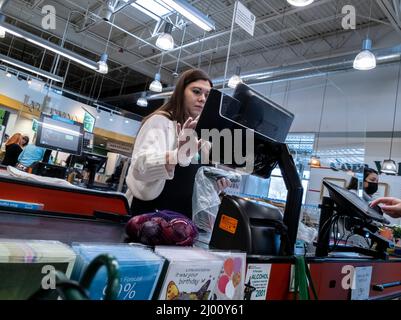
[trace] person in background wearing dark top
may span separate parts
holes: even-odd
[[[364,172],[363,199],[367,201],[371,201],[372,200],[372,196],[377,192],[379,179],[377,171],[371,168],[364,168]],[[356,177],[352,177],[350,182],[347,188],[349,190],[352,192],[357,193],[358,187],[358,180]]]
[[[195,137],[185,136],[188,130],[192,130],[196,127],[199,116],[205,104],[206,100],[213,85],[209,77],[202,69],[192,69],[184,72],[178,80],[173,93],[169,101],[143,120],[135,141],[130,168],[126,177],[128,199],[132,199],[131,206],[132,215],[137,215],[165,209],[181,213],[192,219],[192,196],[196,172],[202,164],[192,162],[192,158],[196,160],[210,150],[207,144]],[[232,184],[228,179],[222,178],[217,181],[217,187],[220,192]]]
[[[1,164],[7,166],[16,166],[18,159],[19,156],[23,150],[21,146],[22,144],[22,135],[19,133],[15,133],[17,134],[12,135],[7,141],[5,145],[6,150],[5,155]]]

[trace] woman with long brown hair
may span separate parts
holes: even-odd
[[[10,137],[7,141],[5,145],[6,150],[5,155],[1,164],[3,165],[10,166],[14,166],[18,163],[18,158],[23,149],[22,148],[22,134],[20,133],[16,133]]]
[[[150,115],[144,119],[136,138],[131,163],[126,180],[128,188],[127,195],[132,200],[131,207],[131,212],[135,215],[166,209],[182,213],[192,219],[192,198],[195,176],[201,164],[193,162],[193,158],[201,151],[205,151],[207,145],[193,136],[190,137],[186,134],[196,127],[198,118],[204,106],[209,93],[213,85],[211,80],[205,72],[199,69],[190,69],[182,74],[177,83],[170,100]],[[230,185],[229,180],[222,178],[217,183],[218,190],[222,190]]]

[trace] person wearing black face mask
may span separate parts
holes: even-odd
[[[372,196],[377,192],[378,188],[378,173],[376,170],[369,168],[364,168],[363,200],[370,203],[373,199]],[[344,230],[342,237],[348,239],[348,244],[361,247],[368,248],[369,246],[365,238],[351,233],[351,229],[353,225],[348,217],[344,216],[340,220],[338,224],[338,230]],[[358,193],[358,180],[356,177],[352,177],[347,187],[348,190],[356,194]]]
[[[372,200],[372,196],[377,192],[378,188],[378,173],[376,170],[369,168],[365,168],[364,171],[364,188],[363,197],[366,201],[370,201]],[[350,182],[347,188],[349,190],[356,193],[358,190],[358,179],[354,177],[352,177]]]

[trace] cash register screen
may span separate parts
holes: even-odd
[[[45,148],[53,150],[61,151],[77,155],[81,154],[83,135],[83,125],[72,120],[53,115],[54,116],[44,115],[42,114],[38,129],[36,145]]]
[[[354,193],[342,187],[336,185],[327,181],[323,180],[323,183],[327,188],[329,192],[330,196],[334,201],[339,206],[349,215],[358,217],[367,220],[374,220],[386,224],[390,223],[384,216],[380,214],[374,209],[369,206],[369,203]]]
[[[247,85],[240,83],[236,87],[232,97],[234,101],[230,103],[223,103],[221,109],[221,115],[229,120],[247,128],[251,129],[265,137],[276,142],[285,143],[286,138],[294,118],[294,115],[290,112],[283,108],[273,101],[265,97],[261,94]]]

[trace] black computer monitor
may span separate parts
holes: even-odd
[[[289,131],[295,115],[290,112],[247,85],[240,82],[236,87],[232,98],[236,100],[240,103],[231,103],[229,108],[221,108],[221,115],[226,118],[240,125],[253,130],[266,138],[277,142],[284,143]]]
[[[53,150],[65,152],[76,155],[81,154],[83,135],[84,132],[82,124],[72,120],[60,117],[56,115],[48,115],[42,114],[40,120],[37,133],[36,145],[45,148]]]
[[[78,155],[72,155],[67,158],[67,165],[72,168],[79,170],[87,170],[89,173],[87,184],[88,187],[93,187],[94,183],[94,179],[97,172],[99,172],[102,167],[106,164],[108,157],[83,151],[81,155],[77,156]]]
[[[337,205],[340,212],[345,215],[352,217],[361,219],[368,223],[372,221],[377,221],[381,223],[388,224],[390,223],[386,218],[375,209],[370,207],[368,202],[361,198],[356,194],[344,188],[327,181],[323,180],[323,185],[327,187],[330,197]]]
[[[197,126],[195,130],[198,136],[213,143],[211,155],[212,161],[220,163],[233,168],[243,168],[247,166],[241,158],[240,162],[236,161],[234,152],[236,148],[240,150],[242,156],[246,157],[253,151],[254,164],[252,174],[256,175],[263,178],[269,178],[272,170],[276,167],[277,163],[275,155],[280,144],[283,144],[290,128],[294,115],[248,86],[244,84],[239,84],[236,88],[232,97],[215,89],[211,90],[202,112],[199,117]],[[208,135],[211,130],[216,130],[221,133],[225,130],[230,130],[233,141],[232,147],[225,139],[226,139],[223,133],[219,139]],[[246,136],[246,129],[250,129],[254,137],[254,145],[250,149]],[[241,136],[235,136],[234,132],[240,130]]]
[[[89,171],[89,176],[88,180],[87,185],[89,188],[93,187],[94,183],[94,179],[96,174],[106,163],[108,158],[105,156],[103,156],[86,152],[83,153],[83,154],[85,158],[85,163],[84,167]]]
[[[293,254],[297,234],[303,191],[302,185],[295,164],[287,146],[284,142],[290,128],[294,115],[274,103],[246,85],[238,85],[232,98],[216,89],[211,90],[202,112],[199,117],[195,130],[198,136],[205,140],[212,142],[212,160],[216,160],[213,156],[213,149],[220,149],[218,162],[228,166],[236,168],[245,166],[239,161],[234,161],[230,164],[226,162],[225,156],[237,148],[241,148],[243,156],[247,159],[253,157],[253,167],[252,174],[265,178],[269,178],[273,169],[278,165],[280,169],[288,192],[287,195],[283,221],[287,228],[288,232],[287,240],[282,242],[280,252],[289,255]],[[229,130],[233,138],[238,131],[237,139],[233,139],[229,142],[225,141],[222,134],[219,145],[215,143],[212,136],[207,137],[207,131],[218,131]],[[253,146],[251,144],[251,151],[248,150],[247,135],[250,131],[254,135]],[[230,158],[235,159],[234,153]],[[246,164],[244,169],[248,169]]]

